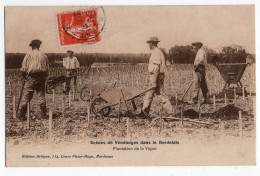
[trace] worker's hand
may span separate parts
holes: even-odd
[[[77,68],[76,71],[76,75],[79,75],[80,73],[80,68]]]
[[[194,65],[194,70],[196,70],[198,66],[199,65]]]

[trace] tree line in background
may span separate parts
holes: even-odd
[[[88,66],[96,62],[103,63],[105,62],[110,63],[133,63],[131,64],[140,63],[148,63],[149,58],[150,54],[121,54],[99,53],[76,53],[74,54],[78,59],[82,66]],[[238,45],[232,45],[223,47],[220,51],[216,51],[207,47],[203,47],[207,54],[208,62],[212,64],[217,57],[219,63],[241,63],[246,62],[246,59],[249,55],[244,48]],[[166,59],[172,64],[176,63],[177,64],[184,64],[193,63],[196,53],[192,50],[192,46],[189,45],[185,46],[180,46],[176,45],[173,47],[171,47],[167,54],[166,49],[160,48],[164,55]],[[6,53],[5,58],[5,63],[6,69],[19,68],[21,67],[23,59],[25,55],[24,53]],[[62,58],[68,57],[66,53],[47,53],[48,59],[49,57],[50,66],[56,67],[57,66],[62,66]]]

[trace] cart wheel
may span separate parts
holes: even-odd
[[[101,97],[97,97],[99,98],[94,99],[91,105],[91,109],[92,111],[96,116],[105,117],[109,115],[111,111],[111,107],[108,107],[103,109],[99,109],[99,107],[104,105],[108,103],[103,99]]]
[[[87,101],[90,101],[90,91],[88,87],[86,86],[85,86],[81,89],[80,94],[80,96],[81,100],[89,102]]]
[[[53,93],[53,89],[52,84],[48,84],[47,82],[46,87],[46,93],[48,94],[52,94]]]

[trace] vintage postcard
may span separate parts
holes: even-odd
[[[169,5],[165,6],[71,6],[27,6],[5,6],[5,121],[6,167],[19,167],[28,166],[32,167],[75,166],[217,166],[256,165],[256,115],[255,18],[255,5],[210,5],[204,6],[194,5],[180,6]]]

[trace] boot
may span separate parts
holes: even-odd
[[[40,105],[41,115],[41,119],[48,119],[48,116],[46,114],[47,110],[46,109],[46,104],[42,104],[44,105]]]
[[[17,115],[17,118],[23,121],[26,121],[26,117],[25,117],[27,109],[27,104],[23,104],[25,105],[22,105],[20,110],[19,111]]]

